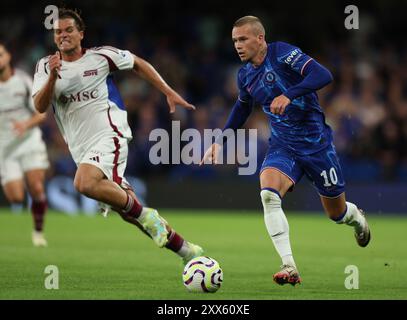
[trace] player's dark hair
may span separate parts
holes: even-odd
[[[7,51],[11,50],[9,48],[9,42],[7,40],[0,38],[0,46],[3,46],[4,47],[6,51]]]
[[[0,38],[0,46],[1,46],[5,49],[6,53],[11,54],[9,55],[13,56],[12,51],[11,41],[4,38]],[[9,63],[12,68],[13,68],[13,59],[11,59],[11,61]]]
[[[59,19],[70,18],[72,18],[75,22],[76,26],[79,31],[84,31],[85,29],[85,24],[80,14],[80,11],[76,9],[60,8],[58,10],[58,15]]]

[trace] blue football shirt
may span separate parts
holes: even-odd
[[[246,103],[253,103],[261,105],[264,112],[268,117],[271,131],[270,144],[277,143],[286,147],[300,155],[307,155],[320,151],[332,143],[332,130],[326,123],[323,111],[319,103],[317,93],[313,92],[294,99],[286,108],[282,115],[274,115],[270,110],[270,106],[273,99],[284,93],[291,87],[303,81],[303,72],[307,64],[313,59],[302,52],[299,48],[283,42],[271,42],[268,46],[267,54],[262,64],[256,68],[249,62],[238,71],[239,100]]]

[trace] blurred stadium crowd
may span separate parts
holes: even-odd
[[[254,7],[249,12],[244,5],[236,5],[233,10],[208,6],[197,10],[192,3],[178,6],[165,1],[140,1],[119,6],[105,1],[67,4],[81,8],[86,25],[84,47],[107,45],[129,50],[151,62],[167,81],[198,108],[195,112],[178,111],[170,117],[164,97],[144,81],[130,72],[117,73],[116,80],[126,106],[134,138],[130,145],[127,173],[138,177],[167,176],[171,178],[190,177],[204,179],[237,174],[231,166],[205,167],[177,165],[153,166],[148,159],[151,144],[148,137],[153,128],[171,128],[171,119],[180,120],[183,128],[193,127],[201,131],[206,128],[222,128],[237,96],[236,73],[241,64],[234,50],[230,35],[231,26],[235,19],[246,14],[258,15],[266,25],[268,41],[282,40],[296,45],[330,69],[336,81],[319,92],[319,97],[326,114],[327,121],[335,131],[335,143],[341,158],[347,181],[407,181],[407,65],[407,47],[400,30],[404,19],[392,6],[373,1],[373,9],[360,7],[360,30],[345,30],[343,23],[345,16],[342,4],[331,4],[316,11],[312,6],[277,8]],[[21,16],[12,10],[0,20],[1,30],[13,30],[10,42],[15,65],[32,74],[38,59],[55,51],[51,35],[43,26],[44,14],[41,5],[32,3]],[[44,136],[53,165],[50,174],[72,175],[76,168],[56,127],[53,117],[49,116],[43,127]],[[261,109],[257,107],[246,124],[246,128],[258,128],[258,161],[262,162],[269,135],[268,125]],[[293,19],[284,19],[288,12],[301,17],[293,24]],[[387,12],[393,12],[389,18]]]

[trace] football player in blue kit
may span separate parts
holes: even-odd
[[[232,39],[236,50],[242,62],[247,63],[239,70],[237,78],[239,95],[223,130],[240,128],[246,121],[255,105],[260,105],[268,118],[271,132],[269,147],[260,171],[261,199],[264,210],[264,218],[267,230],[278,253],[282,260],[281,270],[273,276],[274,281],[281,285],[288,283],[293,285],[302,282],[292,254],[289,237],[289,227],[287,219],[282,209],[282,200],[287,191],[291,191],[304,175],[311,181],[319,194],[325,212],[335,223],[353,226],[357,244],[362,247],[368,246],[371,236],[367,221],[361,210],[354,204],[345,200],[345,184],[340,164],[333,143],[332,130],[326,123],[323,111],[318,101],[317,90],[329,84],[334,79],[329,71],[312,58],[293,45],[279,41],[267,43],[265,39],[265,30],[260,20],[253,16],[245,16],[235,22],[232,32]],[[201,163],[216,163],[222,143],[215,143],[207,150]]]

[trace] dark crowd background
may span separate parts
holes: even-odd
[[[52,4],[80,9],[86,24],[84,47],[108,45],[128,50],[151,62],[171,86],[197,107],[195,112],[177,111],[174,116],[169,114],[164,96],[131,72],[119,72],[114,76],[125,103],[134,138],[131,143],[126,174],[145,179],[164,177],[169,180],[190,179],[220,179],[236,177],[236,170],[233,166],[201,167],[194,165],[152,165],[148,158],[151,145],[156,142],[149,142],[149,133],[155,128],[171,129],[171,120],[180,120],[183,128],[195,128],[202,132],[205,128],[222,128],[237,96],[236,75],[241,64],[234,50],[231,38],[231,26],[237,18],[249,14],[258,16],[265,22],[267,41],[285,41],[295,45],[330,69],[334,76],[334,82],[318,93],[327,121],[335,131],[335,142],[348,182],[407,182],[407,92],[406,1],[371,1],[367,2],[319,1],[249,1],[244,2],[198,1],[136,1],[116,2],[111,0],[50,2],[24,2],[23,6],[15,1],[3,0],[0,13],[0,37],[8,39],[14,65],[25,70],[32,75],[38,59],[55,51],[51,33],[44,28],[45,5]],[[57,129],[53,118],[50,114],[46,123],[42,126],[52,165],[49,176],[62,175],[74,176],[75,167],[64,142]],[[258,107],[246,123],[245,128],[258,128],[258,162],[263,160],[269,134],[266,117]],[[359,30],[346,30],[344,7],[349,4],[357,5],[359,10]],[[254,176],[238,179],[258,179]]]

